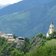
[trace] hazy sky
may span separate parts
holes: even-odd
[[[0,6],[2,7],[6,6],[10,4],[13,4],[21,1],[23,0],[0,0]]]

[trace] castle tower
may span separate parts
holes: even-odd
[[[46,37],[49,37],[50,33],[51,34],[55,31],[55,27],[54,26],[53,21],[52,21],[49,27],[49,29],[46,35]]]

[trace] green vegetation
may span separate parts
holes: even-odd
[[[56,39],[52,39],[52,40],[47,41],[44,46],[36,47],[24,56],[56,56]]]
[[[31,49],[28,53],[25,54],[25,56],[56,56],[56,38],[53,37],[56,37],[56,34],[54,32],[53,35],[51,35],[50,39],[46,39],[46,37],[43,34],[40,33],[40,34],[39,34],[35,37],[36,38],[34,42],[36,41],[36,39],[38,39],[38,37],[40,38],[39,42],[37,41],[39,43],[39,46],[37,45],[34,46],[34,48]],[[41,41],[41,43],[39,43]]]
[[[0,37],[0,56],[22,56],[24,53],[19,50],[16,49],[14,45],[14,43],[9,44],[6,39]]]
[[[56,56],[56,38],[54,38],[54,34],[51,39],[46,39],[45,35],[44,35],[41,33],[37,35],[31,39],[25,38],[25,41],[23,46],[20,47],[22,48],[16,48],[16,43],[8,43],[6,39],[0,37],[0,56]],[[16,39],[16,36],[15,37]]]

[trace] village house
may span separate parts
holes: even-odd
[[[16,48],[20,48],[24,46],[24,41],[25,43],[24,37],[17,37],[15,43],[17,43]]]
[[[10,34],[6,33],[8,34],[0,32],[0,37],[6,38],[5,39],[9,42],[7,43],[11,43],[15,41],[13,34]]]

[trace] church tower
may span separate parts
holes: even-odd
[[[49,29],[46,35],[46,37],[50,37],[48,36],[53,33],[54,31],[55,33],[55,28],[53,22],[54,21],[52,21],[49,27]]]

